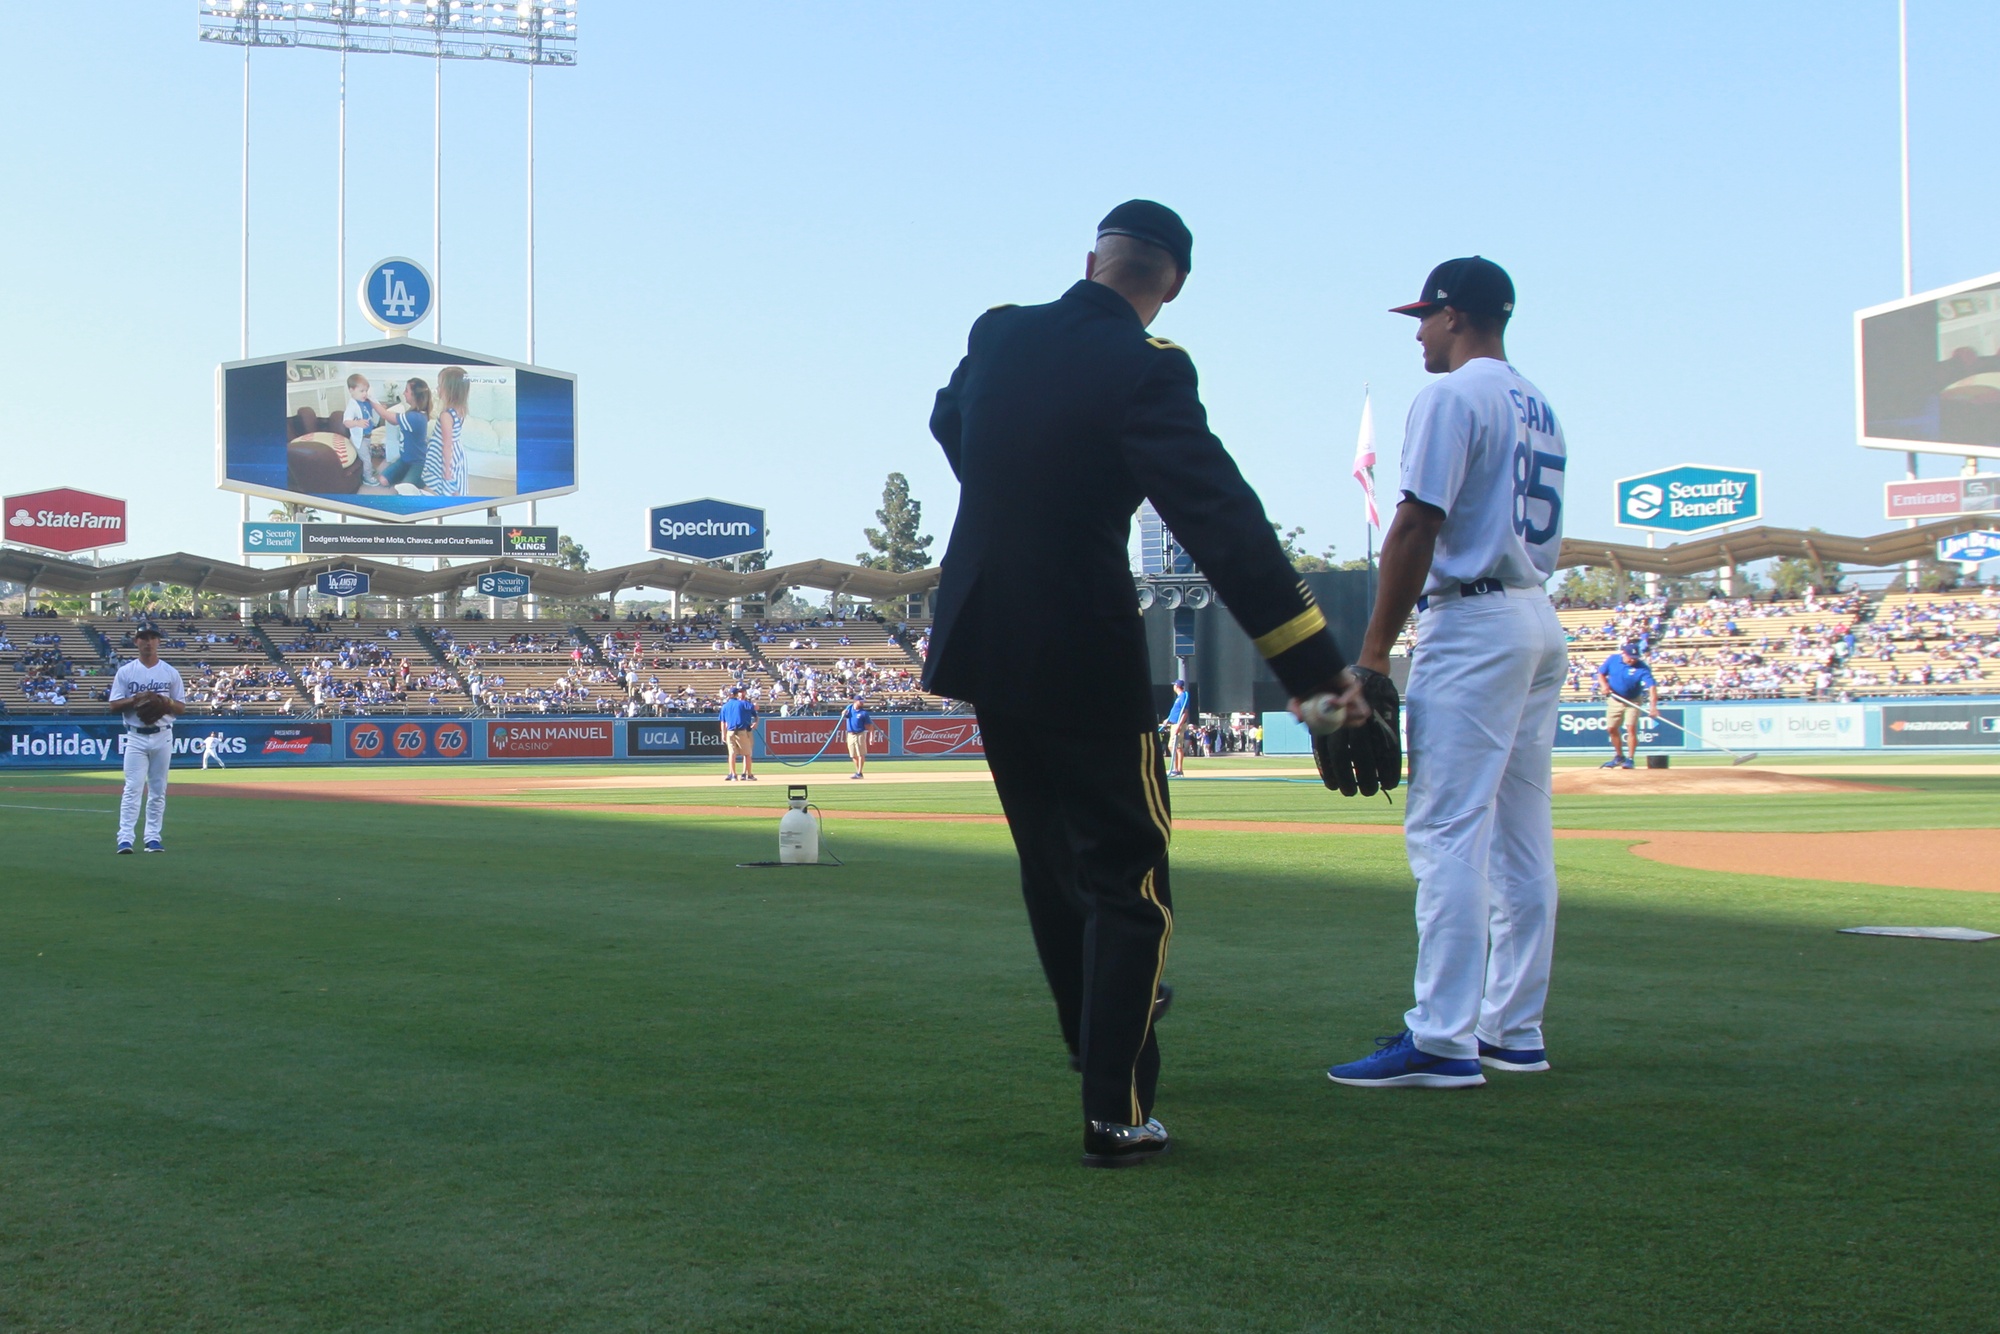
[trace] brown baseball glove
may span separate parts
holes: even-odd
[[[168,711],[165,701],[155,695],[144,700],[135,711],[140,723],[147,726],[155,725]]]

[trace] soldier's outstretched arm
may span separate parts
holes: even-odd
[[[1148,498],[1293,696],[1304,697],[1334,689],[1347,660],[1327,628],[1325,616],[1284,555],[1259,499],[1217,437],[1209,430],[1192,361],[1183,349],[1164,340],[1154,340],[1155,356],[1136,392],[1121,433],[1124,455]]]

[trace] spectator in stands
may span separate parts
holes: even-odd
[[[737,781],[737,762],[740,756],[743,763],[743,781],[756,781],[753,769],[753,751],[757,710],[751,702],[744,698],[740,687],[732,686],[725,691],[727,697],[720,710],[720,719],[727,745],[729,772],[724,781]]]
[[[1599,669],[1598,680],[1607,695],[1607,726],[1615,756],[1600,767],[1634,769],[1639,742],[1640,700],[1646,699],[1652,720],[1659,720],[1658,688],[1650,669],[1640,656],[1640,645],[1630,640]]]

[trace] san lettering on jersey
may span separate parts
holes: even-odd
[[[1560,550],[1566,446],[1557,417],[1544,396],[1509,363],[1479,357],[1427,386],[1411,406],[1400,467],[1403,493],[1445,512],[1426,593],[1492,578],[1510,586],[1541,586],[1553,575]]]

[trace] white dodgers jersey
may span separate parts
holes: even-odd
[[[1558,421],[1540,392],[1508,362],[1478,357],[1421,390],[1410,410],[1401,460],[1400,490],[1445,513],[1425,593],[1490,578],[1515,587],[1541,586],[1554,574],[1561,544],[1566,447]]]

